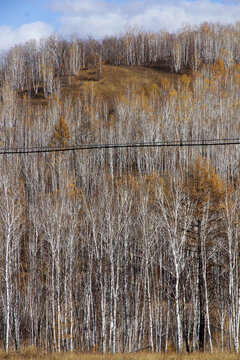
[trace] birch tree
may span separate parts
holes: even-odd
[[[18,285],[19,287],[18,279],[19,263],[17,261],[20,245],[21,235],[21,227],[23,224],[23,208],[15,191],[12,186],[13,184],[10,177],[4,176],[1,181],[1,198],[0,215],[1,237],[1,246],[4,266],[1,271],[3,276],[4,288],[1,288],[2,292],[4,311],[4,345],[7,352],[9,351],[11,341],[13,341],[13,345],[16,350],[20,347],[19,334],[19,325],[15,322],[19,321],[16,307],[16,303],[18,294]]]

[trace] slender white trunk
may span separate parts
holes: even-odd
[[[55,283],[54,272],[55,268],[54,263],[54,259],[52,259],[52,266],[51,281],[52,279],[51,288],[51,297],[52,315],[52,329],[53,345],[53,349],[55,352],[56,348],[56,330],[55,313]]]
[[[204,275],[205,291],[205,301],[206,317],[207,326],[209,338],[209,346],[211,354],[213,352],[212,341],[211,330],[210,325],[209,308],[208,292],[207,288],[206,273]]]
[[[116,351],[116,336],[117,318],[117,308],[119,289],[119,257],[116,264],[116,280],[114,292],[113,297],[113,306],[112,327],[113,337],[112,352],[115,353]]]
[[[147,275],[146,273],[147,279],[147,299],[148,303],[149,319],[149,333],[150,331],[149,337],[149,341],[152,352],[154,350],[153,335],[153,323],[152,314],[151,297],[150,289],[149,272],[147,267]],[[146,263],[146,267],[148,266]]]
[[[73,304],[72,289],[72,285],[70,282],[70,292],[69,296],[70,310],[70,350],[72,353],[73,349]]]
[[[10,238],[10,234],[7,234],[6,254],[5,257],[5,274],[6,294],[6,327],[5,344],[5,348],[8,353],[9,348],[9,344],[10,324],[10,284],[9,280],[10,276],[9,256]]]
[[[144,295],[143,300],[142,311],[140,323],[139,328],[139,335],[138,346],[138,350],[142,349],[144,346],[144,332],[145,318],[145,314],[146,296],[146,278],[143,274],[142,276],[144,276],[143,279],[144,284],[143,285],[143,291]],[[142,270],[143,273],[144,269],[144,267]]]
[[[106,351],[106,278],[104,282],[102,279],[101,299],[101,308],[102,326],[102,332],[101,336],[102,340],[102,350],[105,355]]]
[[[60,268],[59,255],[59,250],[58,250],[57,267],[56,265],[57,271],[57,282],[56,286],[57,300],[57,320],[58,334],[57,343],[57,347],[59,354],[61,351],[61,315],[60,298],[60,277],[59,270],[60,272],[59,266]]]
[[[167,298],[167,306],[166,323],[166,328],[165,345],[165,352],[169,351],[168,350],[168,344],[169,332],[170,316],[170,287],[168,283]]]
[[[73,240],[71,236],[71,247],[70,256],[69,281],[69,301],[70,321],[70,350],[72,353],[73,349],[73,304],[72,287],[72,282],[73,264],[73,258],[72,260],[73,254]]]
[[[177,323],[177,351],[180,352],[182,351],[183,344],[182,331],[181,317],[180,313],[179,294],[179,274],[180,273],[176,272],[176,276],[175,293],[176,313]]]
[[[67,351],[68,351],[69,347],[68,330],[68,303],[69,305],[67,290],[67,282],[66,269],[65,267],[64,282],[64,317],[63,321],[64,323],[64,330],[62,338],[62,345],[64,350]],[[69,272],[69,269],[68,270]]]
[[[138,281],[136,284],[135,282],[135,321],[134,319],[135,326],[134,324],[135,332],[135,351],[137,351],[139,350],[138,346],[138,342],[139,324],[139,312],[140,294],[140,285]]]
[[[239,353],[239,334],[240,316],[240,289],[238,289],[237,293],[236,310],[236,319],[235,334],[234,339],[235,337],[234,344],[234,345],[236,353]]]
[[[233,295],[234,281],[233,270],[232,251],[232,240],[231,231],[228,231],[229,251],[229,287],[228,285],[229,297],[229,351],[231,351],[232,345],[232,320],[233,314],[234,300]]]

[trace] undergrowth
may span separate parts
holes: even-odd
[[[180,354],[174,353],[167,353],[169,354],[161,353],[148,353],[144,352],[125,354],[102,354],[94,353],[96,354],[82,353],[64,353],[60,354],[56,353],[51,353],[47,354],[44,352],[32,347],[22,348],[20,351],[10,351],[7,353],[2,349],[0,352],[0,359],[15,360],[21,360],[25,359],[32,360],[40,360],[44,359],[49,360],[235,360],[239,359],[239,355],[235,354],[231,354],[227,352],[221,353],[215,353],[211,354],[207,352],[205,353]]]

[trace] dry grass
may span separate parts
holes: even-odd
[[[125,94],[128,83],[129,84],[134,84],[134,88],[139,92],[140,92],[153,84],[160,86],[163,79],[167,79],[171,83],[176,83],[181,74],[170,73],[168,68],[158,66],[138,66],[128,67],[118,66],[102,65],[102,74],[100,78],[96,69],[82,70],[78,76],[64,76],[59,79],[61,83],[62,87],[61,93],[62,97],[70,96],[74,99],[83,96],[87,93],[94,91],[94,96],[100,99],[108,102],[110,107],[115,98]],[[30,100],[28,99],[27,90],[18,90],[18,97],[28,102],[33,105],[47,105],[51,95],[46,99],[43,92],[43,88],[41,86],[37,95],[32,92]]]
[[[3,350],[0,350],[0,359],[17,360],[21,360],[25,359],[30,360],[44,360],[42,359],[51,360],[239,360],[239,355],[235,354],[223,353],[217,353],[213,354],[205,353],[201,354],[197,353],[188,355],[184,354],[180,355],[175,353],[163,354],[140,353],[128,354],[114,354],[116,355],[108,354],[105,355],[101,354],[70,353],[60,354],[53,353],[51,354],[47,354],[36,349],[31,347],[28,347],[21,350],[22,351],[5,353]]]
[[[125,93],[127,85],[133,83],[140,91],[146,87],[147,85],[155,83],[157,85],[161,84],[162,79],[167,79],[171,82],[176,82],[180,75],[170,73],[154,68],[141,66],[127,67],[121,67],[105,65],[102,68],[102,75],[100,79],[98,79],[97,71],[93,69],[89,70],[83,70],[76,76],[68,77],[63,83],[64,87],[61,95],[65,96],[70,95],[74,97],[83,95],[85,93],[94,90],[94,95],[106,101],[111,102],[116,97]]]

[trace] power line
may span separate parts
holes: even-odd
[[[175,147],[193,147],[200,146],[198,147],[214,146],[240,145],[240,138],[234,138],[230,139],[229,138],[225,139],[202,139],[184,140],[166,141],[156,142],[128,143],[124,143],[96,144],[84,144],[73,146],[57,146],[53,147],[47,146],[32,147],[0,148],[0,155],[9,154],[24,154],[45,153],[60,152],[73,151],[101,149],[134,148]]]

